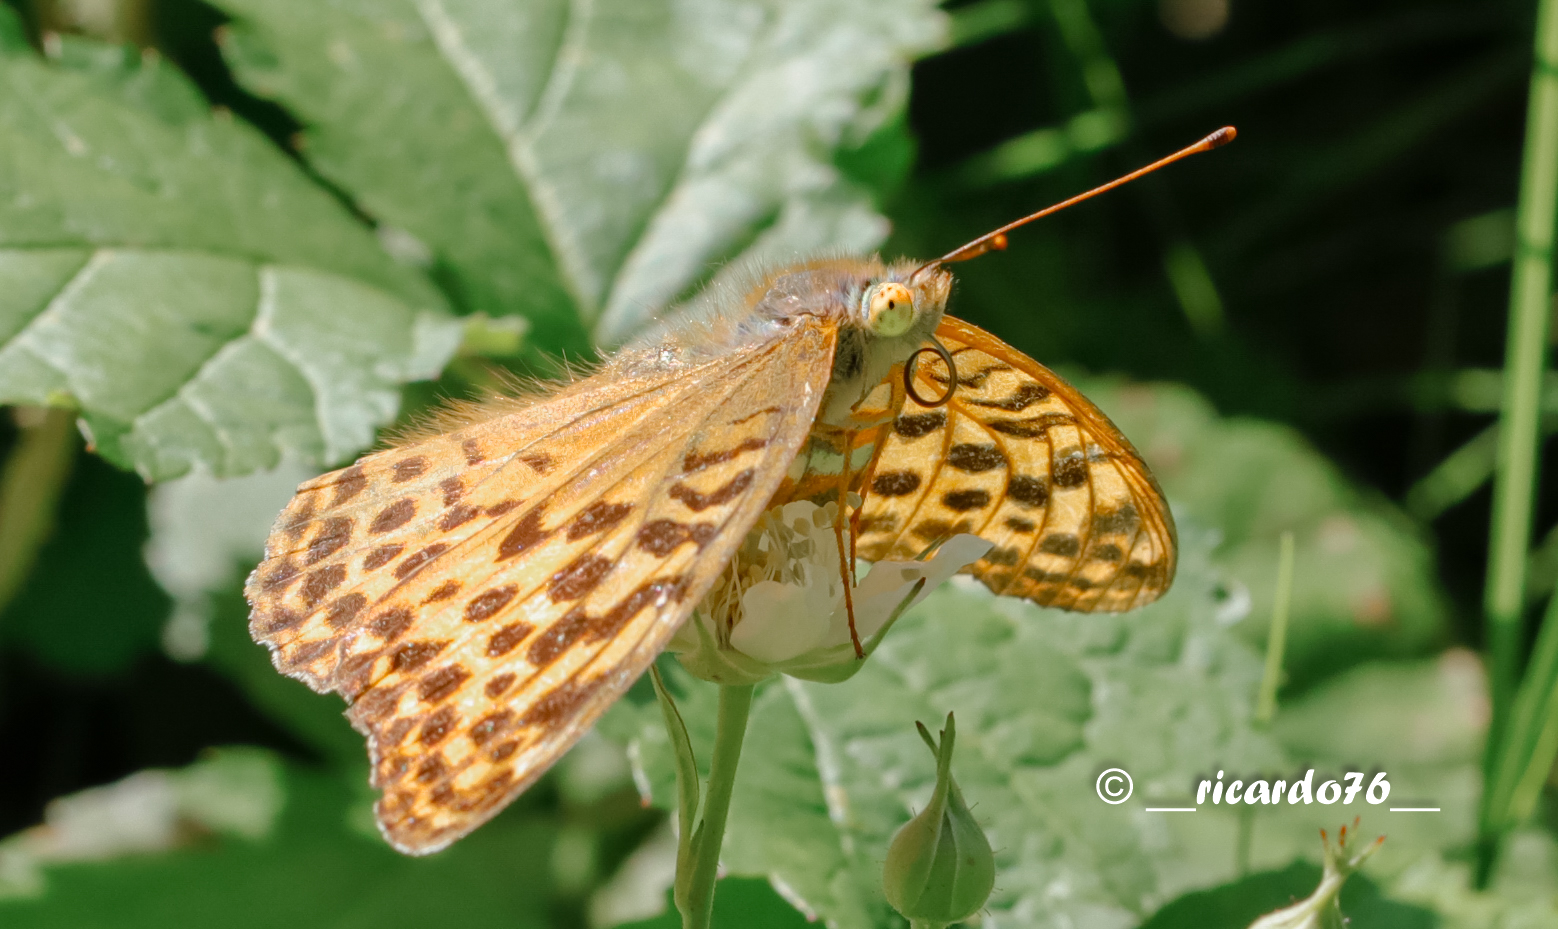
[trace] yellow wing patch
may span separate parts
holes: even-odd
[[[973,533],[993,543],[991,551],[968,569],[997,594],[1020,596],[1044,605],[1082,611],[1124,611],[1153,601],[1171,585],[1176,565],[1176,531],[1163,495],[1138,453],[1100,410],[1056,374],[981,329],[946,316],[936,334],[955,359],[958,377],[956,393],[944,408],[927,408],[907,397],[894,423],[877,434],[880,447],[868,472],[857,555],[868,560],[912,558],[928,546],[955,533]],[[924,355],[917,370],[916,391],[927,399],[944,396],[949,385],[942,361]]]
[[[369,740],[379,824],[389,841],[405,853],[424,854],[440,849],[490,818],[545,771],[640,674],[702,597],[766,506],[807,434],[831,368],[836,331],[813,319],[767,344],[733,350],[725,357],[668,372],[630,359],[562,392],[455,431],[368,456],[353,466],[305,483],[275,524],[264,560],[248,581],[252,635],[270,648],[277,669],[348,699],[350,720]]]

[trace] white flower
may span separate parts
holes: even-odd
[[[835,522],[836,503],[822,507],[801,500],[768,511],[750,533],[718,582],[668,646],[694,675],[724,684],[751,683],[781,672],[811,680],[836,681],[850,677],[862,664],[849,630],[849,614]],[[899,615],[965,566],[983,556],[992,544],[972,535],[958,535],[912,562],[876,562],[850,591],[857,633],[867,656]]]

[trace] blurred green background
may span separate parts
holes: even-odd
[[[1471,890],[1478,755],[1488,711],[1478,651],[1504,334],[1535,4],[1484,0],[1259,3],[1206,0],[590,4],[242,0],[8,0],[0,16],[0,376],[0,460],[0,837],[0,925],[648,925],[668,883],[664,794],[656,707],[638,690],[606,728],[490,826],[433,860],[400,859],[372,836],[362,747],[335,703],[277,675],[247,636],[240,583],[288,486],[369,446],[375,428],[491,384],[499,369],[545,375],[553,358],[612,344],[737,261],[831,247],[928,257],[1233,124],[1239,141],[1013,234],[1010,250],[960,266],[952,310],[1075,379],[1119,424],[1157,471],[1187,535],[1183,598],[1135,624],[1032,618],[1059,643],[1029,703],[1053,709],[1057,748],[979,769],[992,787],[1022,795],[1035,825],[1008,846],[991,925],[1239,926],[1314,889],[1320,853],[1310,821],[1119,827],[1103,822],[1085,790],[1020,789],[1026,778],[1124,758],[1159,771],[1166,797],[1212,766],[1364,765],[1401,772],[1448,811],[1430,826],[1364,811],[1363,832],[1392,838],[1342,899],[1356,926],[1539,926],[1558,918],[1551,782],[1535,823],[1517,834],[1490,891]],[[807,865],[764,852],[761,816],[743,840],[738,815],[716,917],[722,926],[800,926],[804,908],[838,926],[894,924],[869,888],[813,890]],[[1283,531],[1298,537],[1297,576],[1281,712],[1271,728],[1250,720]],[[1132,732],[1098,701],[1111,680],[1146,709],[1204,683],[1162,726],[1187,733],[1170,761],[1135,761]],[[45,309],[95,248],[133,259],[76,322],[49,322]],[[1538,495],[1528,595],[1534,607],[1558,581],[1558,500]],[[863,766],[876,732],[913,721],[855,719],[843,697],[841,746]],[[279,314],[255,328],[251,291],[214,271],[277,276]],[[910,784],[866,789],[861,820],[907,818]],[[215,365],[248,336],[284,359]],[[1005,604],[947,602],[945,615],[1016,616]],[[823,797],[776,786],[829,829]],[[863,847],[836,866],[855,880],[882,852]],[[101,454],[85,451],[67,414],[43,406],[75,406]],[[572,42],[580,71],[561,81],[552,46]],[[944,651],[932,614],[904,638]],[[929,690],[925,710],[966,709],[954,690]],[[71,815],[100,848],[60,845]],[[797,860],[840,838],[796,833]],[[1067,710],[1066,674],[1094,698]],[[972,654],[948,678],[992,673]],[[918,667],[911,644],[883,666]],[[867,680],[853,699],[891,699]]]

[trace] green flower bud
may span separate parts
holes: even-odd
[[[915,926],[943,926],[970,918],[984,906],[994,886],[995,868],[992,847],[967,806],[950,772],[955,736],[954,718],[949,714],[939,747],[923,724],[916,725],[937,759],[937,779],[930,804],[896,832],[887,854],[883,882],[884,892],[891,905]]]

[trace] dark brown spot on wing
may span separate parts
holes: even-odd
[[[369,629],[375,635],[386,642],[391,642],[403,635],[412,623],[414,618],[410,609],[405,607],[397,607],[385,611],[375,616],[369,625]]]
[[[577,641],[585,636],[592,621],[582,608],[576,607],[557,621],[529,646],[526,657],[529,663],[538,669],[547,667]]]
[[[363,560],[363,571],[373,571],[386,565],[400,554],[404,550],[404,545],[400,543],[394,543],[375,548]]]
[[[1020,475],[1012,478],[1008,485],[1006,494],[1008,498],[1026,507],[1034,508],[1046,505],[1049,498],[1049,490],[1046,480],[1042,477]]]
[[[479,508],[463,504],[458,504],[448,509],[438,521],[437,525],[440,531],[448,532],[470,521],[480,514]]]
[[[466,459],[467,465],[473,466],[480,463],[485,460],[484,454],[476,440],[472,439],[467,439],[462,442],[462,450]]]
[[[1037,383],[1025,381],[1011,396],[998,400],[969,400],[970,405],[1013,412],[1021,412],[1034,403],[1047,399],[1052,394],[1048,389]]]
[[[394,472],[391,483],[401,483],[416,478],[425,472],[428,464],[426,457],[417,456],[395,462],[390,466]]]
[[[887,471],[874,476],[871,487],[872,493],[886,497],[904,496],[914,492],[918,489],[921,483],[920,475],[911,471]]]
[[[877,533],[894,532],[898,526],[898,518],[892,513],[863,517],[859,523],[859,532],[863,535]]]
[[[531,644],[527,652],[528,661],[539,669],[550,664],[579,640],[598,641],[611,638],[642,610],[678,600],[682,597],[684,580],[679,577],[646,582],[600,617],[591,617],[580,607],[576,607],[555,623]]]
[[[361,465],[354,465],[339,474],[334,483],[335,490],[329,508],[335,508],[348,501],[366,489],[368,483],[364,470]]]
[[[287,654],[287,662],[294,666],[307,666],[325,654],[335,650],[340,641],[337,637],[300,643]]]
[[[954,468],[971,473],[978,473],[1002,467],[1007,463],[1005,457],[994,444],[977,444],[963,443],[952,446],[949,451],[947,461]]]
[[[469,736],[476,745],[481,746],[511,727],[516,715],[512,710],[504,709],[490,714],[472,726],[469,732]]]
[[[473,675],[461,665],[455,664],[430,672],[419,684],[419,696],[424,702],[438,703],[454,693]]]
[[[332,601],[324,621],[333,629],[339,629],[354,620],[367,604],[367,599],[365,595],[354,591]]]
[[[300,576],[300,569],[292,559],[286,558],[274,566],[260,581],[261,590],[268,594],[280,594],[288,586]]]
[[[894,430],[897,435],[907,439],[919,438],[938,431],[946,425],[947,419],[945,411],[937,410],[925,413],[902,415],[894,422]]]
[[[464,614],[465,622],[481,622],[493,616],[510,603],[517,594],[518,588],[516,584],[511,584],[487,590],[473,598],[467,603]]]
[[[489,640],[487,651],[488,657],[499,657],[511,651],[522,642],[536,629],[531,623],[519,622],[501,627]]]
[[[1056,486],[1069,488],[1080,486],[1086,483],[1088,479],[1087,465],[1079,452],[1074,449],[1065,453],[1055,461],[1053,468],[1053,481]]]
[[[566,536],[569,541],[576,541],[593,534],[606,531],[614,527],[626,518],[633,510],[633,504],[596,501],[583,509],[568,525]]]
[[[1020,438],[1038,438],[1043,436],[1054,426],[1076,424],[1075,416],[1062,413],[1046,413],[1038,416],[1022,419],[1005,419],[988,421],[984,424],[996,432]]]
[[[1111,543],[1107,543],[1093,547],[1089,553],[1091,559],[1109,563],[1116,563],[1122,560],[1123,553],[1119,546]]]
[[[433,714],[424,724],[418,738],[422,744],[430,746],[437,745],[449,736],[457,721],[457,712],[453,706],[445,706]]]
[[[342,564],[331,564],[316,569],[308,573],[298,595],[310,607],[316,606],[346,579],[346,567]]]
[[[446,581],[427,595],[423,600],[423,604],[438,602],[452,598],[459,592],[462,586],[460,581],[451,579]]]
[[[1077,536],[1069,533],[1052,533],[1043,537],[1038,550],[1044,553],[1067,557],[1074,557],[1080,553],[1080,544]]]
[[[706,454],[699,454],[695,452],[688,452],[684,459],[683,472],[689,473],[732,460],[749,451],[761,450],[769,443],[766,439],[753,437],[745,440],[731,448]]]
[[[391,668],[397,671],[408,671],[417,669],[428,662],[448,645],[449,641],[423,641],[408,643],[398,648],[391,656]]]
[[[272,608],[266,613],[255,612],[255,618],[264,617],[264,622],[257,625],[262,635],[271,636],[282,631],[293,628],[301,624],[306,619],[306,614],[283,607],[277,606]]]
[[[637,544],[644,550],[657,557],[666,557],[682,544],[693,541],[700,549],[718,533],[717,527],[710,523],[696,523],[689,525],[669,519],[659,519],[642,526],[636,536]]]
[[[506,672],[490,679],[484,687],[484,695],[490,699],[497,699],[513,685],[517,679],[517,674]]]
[[[581,682],[573,679],[564,682],[533,704],[519,722],[523,727],[537,727],[544,730],[552,728],[573,716],[581,705],[587,702],[599,685],[598,681]]]
[[[967,374],[959,371],[958,386],[976,389],[981,388],[992,373],[1004,372],[1012,370],[1009,365],[996,364],[975,373]],[[949,383],[949,378],[943,371],[932,369],[925,369],[925,375],[943,385]],[[952,353],[954,358],[970,349],[958,349]]]
[[[505,500],[487,507],[485,511],[489,516],[496,517],[503,515],[513,510],[521,504],[523,500],[515,499]]]
[[[448,774],[448,766],[441,754],[434,754],[424,760],[418,767],[413,777],[417,782],[425,784],[440,780]]]
[[[1023,518],[1014,516],[1006,518],[1005,525],[1011,530],[1018,533],[1029,533],[1035,531],[1036,525],[1033,521]]]
[[[755,473],[753,469],[746,469],[736,475],[723,486],[707,494],[703,494],[679,482],[672,487],[669,494],[695,512],[700,512],[713,506],[725,504],[736,498],[750,487]]]
[[[394,568],[393,575],[399,579],[404,579],[417,571],[447,550],[451,546],[441,542],[432,544],[421,550],[410,555]]]
[[[305,565],[313,565],[332,555],[349,543],[352,533],[353,521],[345,517],[334,517],[324,521],[320,526],[320,530],[310,544],[305,559]]]
[[[579,599],[587,594],[601,582],[614,564],[611,560],[586,552],[552,576],[547,595],[555,603]]]
[[[987,552],[983,559],[992,565],[1007,566],[1013,566],[1018,563],[1021,553],[1016,547],[996,547]]]
[[[440,482],[439,487],[442,494],[442,502],[445,507],[452,506],[461,499],[464,493],[463,483],[460,477],[454,476]]]
[[[1133,504],[1127,503],[1117,509],[1105,511],[1100,511],[1094,514],[1093,521],[1094,531],[1099,534],[1124,533],[1135,532],[1141,518]]]
[[[333,676],[335,688],[349,703],[356,700],[371,684],[371,671],[380,653],[375,651],[353,655],[343,661]]]
[[[968,489],[948,492],[942,498],[943,505],[956,511],[962,512],[982,508],[988,505],[991,497],[987,491],[980,489]]]
[[[543,453],[534,454],[523,456],[520,460],[527,465],[534,471],[540,474],[548,473],[553,468],[553,460],[547,455]]]
[[[288,516],[285,527],[285,531],[289,539],[293,541],[300,539],[313,519],[316,511],[315,502],[316,495],[311,493],[304,497],[298,498],[295,502],[296,509]]]
[[[915,525],[911,530],[912,534],[924,540],[933,541],[950,537],[956,534],[956,528],[950,523],[944,520],[925,520]]]
[[[517,556],[543,542],[550,536],[551,532],[543,529],[541,524],[542,516],[541,506],[538,506],[523,516],[499,545],[498,562]]]
[[[416,511],[415,501],[410,498],[402,498],[389,506],[376,515],[369,528],[372,533],[379,534],[399,528],[403,526],[412,519]]]

